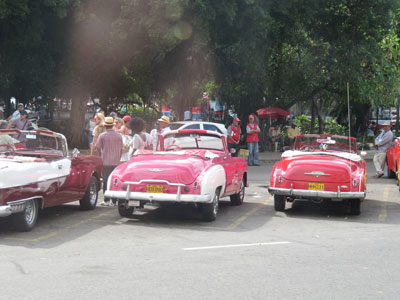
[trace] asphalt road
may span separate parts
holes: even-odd
[[[222,201],[219,216],[215,222],[203,223],[196,208],[189,206],[175,206],[162,208],[148,207],[143,211],[136,213],[132,219],[121,218],[115,208],[99,207],[90,212],[80,211],[77,203],[49,209],[42,213],[37,227],[31,233],[18,233],[8,226],[7,220],[0,220],[0,299],[237,299],[399,299],[400,282],[400,238],[398,232],[400,220],[400,193],[393,179],[373,179],[374,170],[371,162],[368,162],[368,198],[362,203],[360,216],[349,216],[347,207],[339,203],[333,205],[296,202],[284,213],[274,211],[272,198],[266,191],[272,163],[249,169],[250,186],[246,191],[245,203],[239,207],[231,207],[228,200]]]

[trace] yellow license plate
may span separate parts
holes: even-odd
[[[146,188],[146,192],[149,193],[163,193],[163,185],[147,185]]]
[[[309,190],[324,191],[324,184],[320,183],[308,183],[308,188]]]

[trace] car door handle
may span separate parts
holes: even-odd
[[[58,169],[61,170],[62,169],[62,165],[58,165]]]

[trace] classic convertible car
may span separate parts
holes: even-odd
[[[399,172],[400,164],[400,138],[398,137],[393,140],[393,142],[392,146],[388,149],[387,154],[388,175],[389,178],[396,178],[397,175],[397,181],[399,185],[400,183],[400,176]]]
[[[218,211],[220,198],[230,196],[231,205],[241,205],[243,201],[247,182],[247,162],[242,158],[231,156],[227,148],[225,136],[213,131],[190,129],[172,131],[160,136],[159,151],[137,150],[129,162],[120,165],[112,172],[107,183],[106,197],[118,199],[118,209],[121,216],[129,217],[133,212],[135,208],[142,207],[146,203],[156,202],[161,203],[196,203],[201,210],[204,219],[208,221],[215,221]]]
[[[296,138],[294,150],[290,150],[283,153],[281,161],[275,163],[270,180],[269,192],[274,195],[274,205],[276,211],[285,211],[285,206],[287,201],[292,202],[297,199],[310,200],[316,202],[320,202],[325,199],[333,201],[347,201],[350,205],[350,213],[354,215],[360,214],[360,202],[365,199],[366,191],[366,165],[361,156],[356,153],[356,138],[332,135],[312,134],[306,135],[301,135]]]
[[[76,149],[71,157],[68,151],[67,142],[63,135],[46,130],[23,131],[12,129],[8,130],[0,130],[0,218],[9,216],[20,231],[30,231],[36,223],[39,210],[45,208],[79,200],[82,209],[94,209],[97,202],[100,185],[102,161],[99,157],[80,155]]]

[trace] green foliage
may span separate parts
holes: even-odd
[[[334,119],[328,119],[330,120],[325,120],[324,125],[324,131],[321,133],[328,134],[337,135],[341,135],[345,136],[348,134],[347,129],[345,126],[338,124],[336,120]],[[311,122],[310,118],[305,115],[301,115],[296,118],[296,122],[302,134],[307,134],[311,133]],[[314,132],[318,132],[318,123],[316,123]]]

